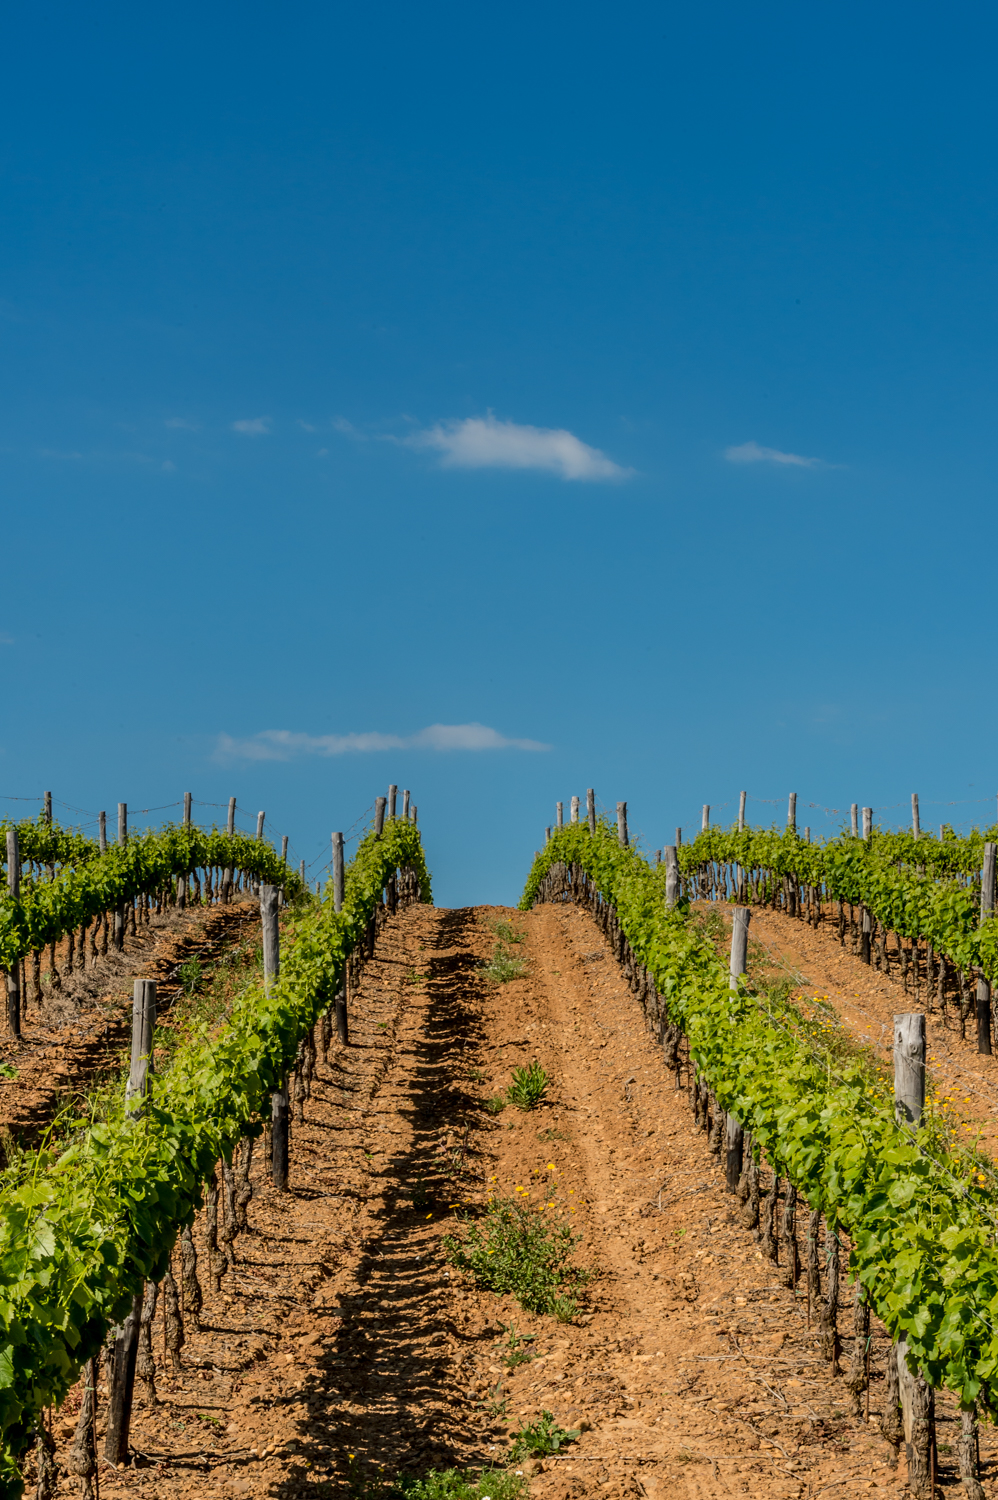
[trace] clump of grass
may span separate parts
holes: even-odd
[[[485,1106],[490,1113],[497,1114],[501,1112],[506,1106],[506,1099],[504,1095],[499,1094],[493,1096],[486,1101]]]
[[[178,976],[183,994],[189,998],[194,995],[201,985],[204,973],[201,959],[195,954],[183,962],[178,969]]]
[[[496,945],[493,955],[483,966],[484,975],[496,983],[505,983],[524,976],[528,970],[526,960],[518,954],[511,952],[505,941],[499,940]]]
[[[563,1447],[579,1438],[581,1429],[565,1430],[555,1421],[552,1413],[543,1409],[540,1418],[536,1423],[525,1426],[515,1435],[514,1446],[510,1456],[513,1462],[528,1456],[541,1457],[556,1453]]]
[[[485,1082],[485,1074],[481,1069],[475,1068],[471,1068],[468,1073],[469,1080],[476,1083],[481,1083]]]
[[[455,1268],[471,1273],[478,1285],[501,1295],[511,1293],[525,1311],[553,1315],[561,1321],[571,1321],[579,1309],[576,1295],[591,1279],[591,1271],[571,1263],[571,1257],[583,1236],[574,1234],[569,1226],[549,1220],[542,1211],[499,1194],[490,1200],[480,1222],[462,1216],[467,1229],[463,1240],[449,1235],[444,1241],[444,1249]]]
[[[442,1471],[431,1471],[426,1475],[414,1478],[399,1477],[392,1486],[374,1491],[385,1500],[516,1500],[527,1493],[527,1480],[522,1476],[498,1470],[483,1471],[476,1479],[469,1473],[453,1469]]]
[[[537,1139],[543,1142],[547,1142],[560,1141],[569,1142],[572,1138],[557,1128],[550,1127],[542,1131],[537,1132]]]
[[[536,1059],[527,1066],[515,1069],[512,1076],[513,1080],[506,1092],[508,1102],[525,1111],[533,1109],[539,1104],[546,1091],[549,1080],[547,1073]]]
[[[520,1335],[511,1321],[508,1331],[508,1348],[503,1360],[507,1369],[511,1371],[521,1365],[532,1361],[535,1356],[531,1350],[522,1346],[532,1343],[535,1335]]]
[[[527,934],[518,928],[513,926],[512,922],[506,922],[500,917],[486,917],[485,924],[490,932],[494,932],[501,943],[522,943]]]

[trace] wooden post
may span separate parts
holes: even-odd
[[[595,837],[596,827],[596,817],[595,794],[594,789],[590,788],[586,792],[587,808],[587,818],[589,825],[591,835]]]
[[[192,820],[192,795],[189,791],[184,793],[184,803],[183,826],[190,827]]]
[[[858,837],[858,804],[854,803],[851,806],[851,831],[853,838]]]
[[[681,884],[677,852],[676,846],[666,846],[664,850],[664,857],[666,868],[666,906],[670,908],[675,907],[680,898]]]
[[[302,885],[307,891],[306,874],[306,868],[304,859],[301,858],[299,872]]]
[[[132,1308],[114,1342],[113,1350],[104,1457],[115,1468],[127,1463],[129,1448],[129,1434],[136,1360],[143,1298],[141,1290],[133,1299]]]
[[[864,903],[861,907],[861,929],[860,952],[861,961],[867,965],[871,963],[872,929],[872,919],[868,908]]]
[[[747,798],[746,791],[742,790],[739,798],[738,831],[744,831],[745,825],[746,802]]]
[[[578,796],[572,796],[570,806],[570,820],[571,824],[578,824],[579,820],[580,800]]]
[[[979,1054],[992,1055],[992,1006],[990,981],[982,972],[978,974],[976,989],[976,1007],[978,1048]],[[993,915],[996,895],[996,843],[986,842],[984,848],[984,858],[981,877],[980,919],[982,924]]]
[[[43,793],[43,811],[45,824],[51,827],[52,821],[52,795],[50,790]]]
[[[402,817],[403,821],[409,821],[410,795],[410,791],[407,789],[403,789]]]
[[[559,801],[556,805],[556,824],[559,829],[564,828],[563,807],[563,803]]]
[[[869,807],[862,808],[863,841],[869,841],[872,833],[873,810]]]
[[[281,848],[282,862],[285,866],[287,865],[288,855],[289,837],[286,835],[282,837],[282,844]]]
[[[123,848],[127,846],[128,839],[127,822],[127,804],[123,802],[118,804],[118,845]]]
[[[627,813],[627,806],[626,802],[617,802],[617,818],[618,842],[621,847],[628,847]]]
[[[704,804],[702,810],[702,820],[701,831],[708,831],[710,824],[710,804]]]
[[[919,798],[917,793],[911,793],[912,826],[913,835],[917,840],[920,836],[919,803]]]
[[[133,1006],[130,1069],[126,1092],[126,1115],[137,1119],[142,1113],[152,1071],[152,1056],[156,1009],[157,986],[155,980],[135,979],[133,987]]]
[[[899,1125],[909,1124],[918,1127],[924,1107],[925,1093],[926,1029],[924,1013],[906,1013],[894,1016],[894,1052],[895,1112]]]
[[[545,829],[545,838],[544,842],[546,847],[550,841],[551,837],[551,827],[547,826]]]
[[[262,842],[264,837],[265,811],[258,811],[256,838],[258,842]]]
[[[279,887],[262,883],[260,890],[260,904],[263,946],[264,985],[268,990],[280,975],[278,908]],[[271,1125],[272,1145],[272,1178],[275,1186],[281,1190],[286,1189],[288,1177],[289,1137],[288,1132],[289,1117],[287,1081],[271,1095],[272,1109]]]
[[[10,1033],[15,1042],[21,1040],[21,1018],[20,963],[16,958],[6,976],[8,1025]],[[15,826],[7,829],[6,842],[7,880],[9,894],[14,901],[19,900],[20,877],[20,863],[18,834]]]
[[[99,814],[99,847],[101,854],[106,853],[107,849],[106,820],[106,812],[102,810]]]
[[[383,833],[387,801],[386,797],[377,797],[375,807],[375,834],[380,837]]]
[[[730,989],[735,990],[738,986],[738,978],[747,972],[747,953],[748,933],[751,911],[746,907],[736,907],[733,914],[729,977]]]
[[[810,844],[811,841],[811,830],[810,826],[805,826],[804,835],[805,833],[805,841]]]
[[[230,836],[234,835],[235,829],[236,797],[230,797],[228,807],[227,832]]]
[[[742,1125],[730,1111],[726,1118],[726,1188],[731,1193],[736,1193],[742,1173],[744,1145],[744,1133]]]
[[[796,831],[796,803],[797,797],[796,793],[790,793],[788,806],[787,823],[788,828]]]
[[[677,848],[682,846],[682,830],[681,826],[676,828],[675,844]]]
[[[343,978],[335,996],[334,1005],[334,1015],[337,1033],[341,1044],[345,1046],[349,1045],[349,1033],[346,973]]]
[[[389,820],[394,820],[396,815],[397,785],[391,784],[388,790],[388,802],[387,815]]]
[[[337,914],[341,911],[344,897],[345,887],[344,836],[342,832],[333,832],[332,839],[333,891],[334,910]]]
[[[417,826],[418,822],[418,809],[414,803],[411,810],[411,819],[413,826]]]

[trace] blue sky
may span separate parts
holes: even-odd
[[[997,787],[990,567],[995,548],[996,234],[992,8],[913,5],[494,6],[42,5],[9,16],[0,104],[0,449],[5,561],[0,617],[0,792],[86,809],[237,799],[321,872],[331,829],[348,828],[391,780],[414,789],[441,904],[515,900],[556,801],[593,786],[607,807],[624,797],[649,849],[696,825],[706,800],[726,822],[745,786],[753,819],[783,818],[790,789],[815,830],[833,829],[852,800],[903,822],[911,790],[921,792],[924,824],[992,819]]]

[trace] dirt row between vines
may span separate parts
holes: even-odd
[[[0,1077],[0,1136],[7,1132],[24,1141],[32,1141],[51,1120],[67,1096],[83,1092],[96,1076],[117,1065],[127,1054],[130,1035],[133,979],[140,977],[157,980],[159,1013],[163,1015],[180,989],[176,971],[185,960],[196,957],[209,967],[234,943],[259,938],[259,903],[249,900],[224,905],[170,908],[138,926],[135,935],[126,935],[122,953],[114,950],[82,969],[77,958],[73,974],[62,973],[68,957],[68,940],[56,944],[56,965],[60,973],[60,988],[50,986],[48,949],[44,955],[42,1004],[32,994],[23,1010],[21,1043],[17,1044],[8,1035],[0,1045],[0,1060],[13,1070],[14,1077]]]
[[[958,1133],[998,1158],[998,1057],[978,1053],[975,1018],[971,1016],[962,1039],[953,1002],[944,1013],[933,998],[930,1008],[924,985],[919,997],[905,991],[900,979],[865,964],[845,946],[840,946],[833,920],[823,920],[817,929],[798,919],[770,909],[752,907],[749,940],[763,946],[769,964],[782,966],[789,977],[803,980],[797,992],[809,999],[827,999],[857,1038],[872,1048],[890,1070],[893,1066],[893,1017],[903,1012],[925,1011],[929,1081],[940,1097],[952,1100],[953,1111],[963,1123]],[[730,907],[723,903],[716,903],[730,930]]]
[[[582,1428],[580,1440],[528,1476],[532,1497],[800,1497],[902,1494],[904,1465],[876,1430],[887,1344],[876,1329],[870,1423],[850,1415],[850,1394],[821,1359],[816,1331],[808,1331],[804,1286],[792,1292],[743,1226],[715,1162],[598,930],[587,915],[569,906],[543,906],[529,914],[413,907],[389,922],[352,1004],[351,1044],[331,1047],[293,1134],[290,1191],[276,1194],[256,1160],[249,1223],[219,1294],[208,1292],[202,1222],[195,1230],[206,1294],[201,1333],[188,1328],[180,1371],[166,1366],[160,1317],[154,1326],[158,1400],[151,1406],[137,1390],[132,1432],[137,1464],[99,1475],[102,1500],[139,1494],[145,1500],[374,1495],[378,1476],[489,1464],[509,1450],[509,1432],[547,1409],[564,1428]],[[481,1204],[491,1187],[527,1189],[540,1204],[576,1204],[582,1260],[599,1268],[583,1314],[572,1326],[523,1313],[512,1301],[477,1291],[448,1264],[441,1240],[459,1227],[455,1204]],[[537,1111],[489,1114],[484,1102],[507,1085],[512,1068],[537,1057],[552,1077],[548,1098]],[[501,915],[526,931],[527,977],[497,987],[480,972],[496,941],[487,921]],[[954,1408],[943,1398],[939,1413],[942,1491],[956,1490]],[[510,1324],[533,1337],[534,1360],[509,1373],[504,1360]],[[68,1450],[78,1394],[53,1421],[62,1459]],[[990,1431],[981,1431],[986,1492],[994,1496],[996,1447]],[[77,1494],[79,1480],[64,1478],[59,1493]]]

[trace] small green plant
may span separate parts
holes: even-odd
[[[547,1142],[560,1141],[569,1142],[572,1138],[560,1130],[555,1128],[548,1128],[537,1133],[537,1139],[543,1142]]]
[[[522,1110],[531,1110],[537,1106],[546,1092],[549,1076],[536,1059],[527,1066],[514,1069],[511,1083],[506,1092],[507,1101]]]
[[[533,1341],[534,1335],[522,1335],[517,1332],[515,1326],[511,1321],[508,1331],[508,1348],[503,1360],[509,1371],[533,1360],[534,1356],[533,1352],[523,1346]]]
[[[476,1480],[469,1473],[450,1469],[445,1471],[433,1471],[417,1478],[399,1477],[391,1487],[376,1492],[387,1500],[515,1500],[527,1494],[527,1481],[524,1477],[499,1470],[482,1471]]]
[[[472,1273],[478,1285],[500,1294],[512,1293],[526,1311],[551,1314],[566,1322],[579,1310],[575,1294],[589,1282],[592,1273],[586,1268],[573,1265],[570,1258],[583,1236],[574,1234],[568,1225],[550,1221],[544,1213],[514,1199],[498,1196],[489,1201],[481,1221],[473,1222],[468,1214],[460,1217],[468,1229],[463,1240],[450,1235],[444,1239],[444,1249],[455,1268]]]
[[[505,1096],[501,1095],[495,1095],[486,1101],[485,1107],[490,1113],[497,1114],[501,1112],[505,1107],[507,1102]]]
[[[524,932],[514,927],[512,923],[505,919],[487,919],[487,925],[500,941],[505,944],[522,942],[525,936]]]
[[[191,998],[202,983],[204,971],[201,959],[195,955],[182,962],[177,971],[179,981],[184,995]]]
[[[500,940],[497,944],[491,959],[483,965],[483,973],[495,983],[504,983],[523,977],[527,971],[526,960],[520,956],[511,952],[506,944]]]
[[[469,1070],[468,1077],[470,1081],[477,1083],[483,1083],[485,1080],[485,1074],[479,1069],[473,1068]]]
[[[580,1430],[567,1430],[560,1427],[555,1421],[551,1412],[542,1410],[540,1419],[535,1423],[524,1427],[514,1436],[514,1445],[511,1455],[512,1462],[530,1456],[541,1457],[559,1452],[562,1447],[577,1440],[580,1435]]]
[[[0,1077],[10,1079],[15,1079],[18,1075],[18,1070],[10,1064],[4,1062],[0,1064]]]

